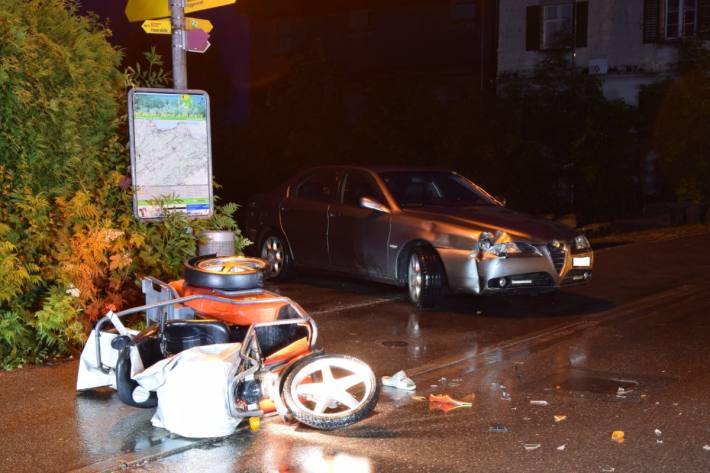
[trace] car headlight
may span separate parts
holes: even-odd
[[[488,251],[493,245],[494,240],[495,242],[496,237],[493,233],[489,232],[481,232],[479,236],[478,244],[478,248],[482,251]]]
[[[500,243],[493,245],[488,249],[483,251],[484,253],[494,255],[498,257],[503,257],[526,254],[533,256],[542,256],[542,253],[534,246],[527,243],[514,242],[510,241],[508,242]]]
[[[585,235],[579,235],[574,238],[573,243],[573,249],[579,251],[589,250],[591,249],[591,245],[589,241]]]

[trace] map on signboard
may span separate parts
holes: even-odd
[[[209,103],[207,93],[199,91],[179,92],[160,92],[135,89],[129,93],[131,134],[131,150],[134,193],[134,213],[140,219],[159,219],[167,210],[184,212],[191,217],[208,217],[212,212],[211,155],[209,117]]]

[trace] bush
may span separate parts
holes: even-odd
[[[150,274],[160,277],[175,277],[184,259],[195,254],[195,234],[206,228],[228,229],[237,231],[237,249],[249,242],[241,237],[234,221],[235,203],[219,208],[211,220],[188,221],[184,215],[173,214],[159,224],[144,224],[133,219],[131,193],[124,190],[129,160],[126,147],[125,84],[159,86],[168,80],[154,51],[146,54],[147,68],[134,67],[122,74],[118,69],[122,57],[107,41],[108,32],[92,17],[77,17],[77,4],[72,0],[6,0],[0,13],[0,124],[0,270],[0,367],[10,368],[70,353],[80,345],[93,321],[113,305],[119,308],[135,303],[140,294],[136,276]]]

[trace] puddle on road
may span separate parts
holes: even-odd
[[[559,384],[561,390],[581,392],[588,392],[596,394],[617,394],[619,387],[626,391],[639,389],[639,383],[633,380],[614,378],[604,378],[600,377],[574,374],[567,379]]]

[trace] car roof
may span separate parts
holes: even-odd
[[[321,169],[344,170],[361,170],[370,171],[375,173],[394,172],[410,172],[425,171],[454,172],[450,169],[441,168],[437,167],[417,166],[389,165],[322,165],[309,168],[298,174],[300,174]]]

